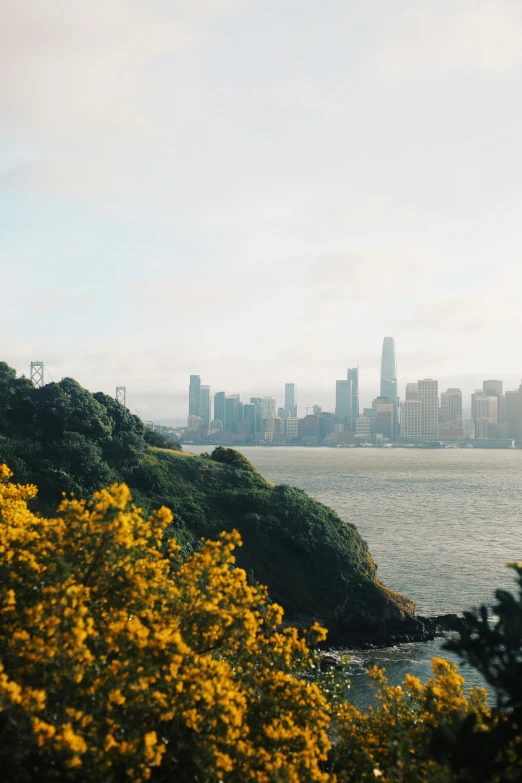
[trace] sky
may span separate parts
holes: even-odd
[[[188,412],[188,376],[197,372],[213,392],[272,395],[282,404],[285,381],[298,384],[299,412],[316,403],[333,410],[336,379],[346,378],[346,368],[359,365],[362,406],[378,394],[381,344],[385,334],[396,339],[400,396],[407,382],[437,377],[440,389],[459,385],[466,396],[486,378],[502,378],[508,389],[518,387],[522,374],[522,100],[522,4],[517,0],[157,0],[5,0],[0,13],[0,358],[27,375],[31,360],[44,360],[49,378],[74,377],[89,389],[114,394],[116,385],[125,385],[132,410],[155,422],[182,423]]]

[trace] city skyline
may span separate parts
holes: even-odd
[[[437,378],[420,378],[415,382],[407,381],[404,386],[404,397],[400,400],[396,350],[394,336],[385,336],[382,343],[379,392],[369,407],[360,408],[359,387],[359,367],[347,369],[345,378],[335,380],[335,406],[324,410],[322,405],[305,403],[299,411],[297,385],[291,381],[284,384],[284,403],[280,406],[273,395],[250,397],[249,401],[242,401],[240,393],[231,395],[223,391],[214,394],[214,415],[210,415],[210,386],[202,386],[200,375],[191,375],[189,386],[189,413],[184,437],[205,439],[214,437],[223,442],[261,442],[339,445],[363,445],[405,442],[424,443],[439,441],[497,444],[504,449],[511,442],[522,443],[522,382],[513,390],[504,390],[504,381],[500,379],[484,379],[471,395],[469,412],[463,402],[463,393],[461,387],[440,388]],[[201,415],[194,415],[200,409]]]

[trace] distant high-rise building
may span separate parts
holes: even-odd
[[[188,416],[188,429],[193,431],[197,431],[201,430],[202,422],[201,417],[192,414]]]
[[[352,381],[352,385],[352,431],[356,431],[356,419],[359,415],[359,367],[355,368],[349,368],[347,372],[347,379]]]
[[[214,394],[214,419],[221,421],[224,426],[225,419],[225,407],[226,393],[224,391]]]
[[[375,431],[377,435],[381,435],[391,441],[395,439],[396,424],[395,423],[395,415],[396,407],[393,400],[387,397],[380,396],[372,401],[372,406],[375,411]]]
[[[438,381],[433,379],[418,380],[419,398],[422,404],[421,413],[421,423],[422,437],[426,440],[437,439],[439,435],[438,421],[439,417]]]
[[[238,419],[239,395],[226,396],[225,405],[225,416],[224,429],[235,433],[237,429]]]
[[[313,415],[315,415],[320,416],[322,413],[322,406],[315,404],[317,405],[313,405]]]
[[[297,387],[295,383],[285,383],[285,402],[284,406],[285,410],[291,411],[291,416],[296,418],[297,414]]]
[[[449,388],[446,392],[442,392],[441,396],[440,414],[439,418],[441,424],[450,421],[458,421],[462,419],[462,391],[457,388]]]
[[[261,399],[261,411],[262,419],[276,418],[276,400],[271,396],[266,396]]]
[[[371,421],[370,422],[371,434],[373,437],[376,433],[376,409],[372,407],[370,408],[363,408],[363,416]]]
[[[202,428],[209,429],[211,418],[211,404],[210,385],[200,385],[200,414],[202,422]]]
[[[254,403],[244,403],[243,406],[243,419],[247,422],[246,431],[247,436],[252,437],[255,435],[256,415],[256,409]]]
[[[405,400],[418,400],[418,383],[406,383]]]
[[[474,393],[472,393],[471,398],[471,416],[474,423],[476,422],[477,416],[477,400],[483,397],[484,393],[483,389],[476,389]]]
[[[476,397],[476,404],[475,411],[476,415],[475,422],[475,435],[476,439],[486,439],[492,436],[494,429],[490,426],[498,424],[498,396],[483,396]]]
[[[250,403],[254,404],[255,408],[255,430],[254,434],[262,432],[261,424],[262,420],[262,413],[261,398],[257,397],[250,397]]]
[[[298,417],[289,417],[284,420],[284,429],[286,436],[289,440],[298,438],[299,432],[299,421]]]
[[[201,414],[201,381],[199,375],[190,375],[189,394],[189,415],[200,416]]]
[[[401,404],[401,414],[400,431],[402,439],[413,440],[420,440],[422,437],[422,418],[421,414],[422,408],[422,403],[420,399],[412,398],[407,398]]]
[[[500,380],[493,380],[483,380],[483,392],[484,396],[495,396],[497,397],[503,394],[503,382]]]
[[[348,380],[336,380],[336,399],[335,412],[339,419],[340,423],[344,424],[346,428],[351,427],[352,409],[352,381],[347,379]]]
[[[358,416],[356,420],[355,436],[358,441],[366,442],[370,442],[372,434],[371,427],[371,420],[369,417],[362,415],[364,416]]]
[[[505,418],[508,437],[514,439],[518,444],[522,443],[522,382],[517,391],[507,391],[505,395]]]
[[[397,439],[399,416],[398,390],[397,381],[397,368],[394,337],[386,336],[383,341],[381,360],[380,391],[380,397],[386,397],[390,399],[394,406],[394,428],[392,436],[392,440]]]

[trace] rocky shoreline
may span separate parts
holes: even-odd
[[[445,635],[449,632],[459,632],[463,620],[456,614],[448,613],[439,615],[421,616],[415,616],[403,622],[400,627],[388,627],[384,625],[379,628],[351,629],[351,632],[339,634],[329,634],[327,641],[328,649],[324,648],[321,652],[321,664],[322,668],[336,667],[340,665],[342,654],[330,648],[338,646],[343,648],[364,650],[381,649],[407,643],[418,642],[426,642]]]

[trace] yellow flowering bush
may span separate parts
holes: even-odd
[[[166,556],[159,549],[172,514],[163,507],[145,521],[125,485],[113,485],[95,494],[93,500],[64,499],[54,519],[34,515],[27,506],[37,487],[11,484],[8,467],[0,465],[0,765],[4,781],[133,781],[152,780],[302,783],[330,781],[325,765],[331,747],[327,732],[331,718],[327,701],[319,687],[304,676],[312,660],[307,644],[324,638],[324,631],[315,625],[304,640],[295,629],[281,630],[282,609],[268,603],[265,589],[249,585],[244,570],[234,567],[233,549],[241,544],[238,533],[222,534],[218,541],[204,543],[201,550],[183,562],[175,540],[168,542]]]
[[[463,773],[458,779],[446,762],[435,760],[432,745],[433,738],[440,726],[448,731],[467,716],[476,716],[476,730],[484,729],[489,713],[486,703],[487,692],[480,688],[472,688],[468,697],[464,692],[464,678],[457,673],[457,666],[441,659],[434,658],[432,664],[434,676],[423,685],[417,677],[407,674],[401,687],[389,685],[383,669],[375,667],[368,672],[376,691],[378,705],[363,713],[346,701],[337,710],[336,720],[337,740],[335,747],[335,765],[338,783],[363,783],[379,781],[383,783],[448,783],[457,780],[473,780]]]

